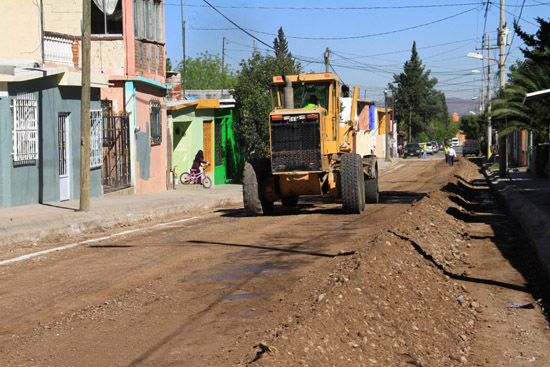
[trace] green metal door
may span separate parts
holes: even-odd
[[[227,131],[226,125],[223,121],[223,119],[215,119],[214,136],[214,169],[215,185],[226,184],[226,153],[225,155],[226,147]]]

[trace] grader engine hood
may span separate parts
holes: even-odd
[[[281,110],[271,114],[270,119],[271,148],[272,152],[272,169],[273,173],[291,172],[303,172],[322,171],[321,136],[321,120],[326,112],[322,109],[300,109],[289,111]]]

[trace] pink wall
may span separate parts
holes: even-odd
[[[136,124],[140,130],[136,135],[136,192],[143,192],[162,191],[166,190],[166,142],[167,138],[166,133],[166,107],[164,101],[165,90],[160,88],[148,85],[138,82],[136,92]],[[150,104],[151,100],[160,101],[162,110],[161,112],[162,126],[162,140],[160,144],[151,144],[150,139]]]

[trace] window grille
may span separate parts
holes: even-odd
[[[33,93],[18,93],[16,98],[11,100],[12,118],[13,122],[12,139],[12,156],[14,161],[21,161],[34,160],[38,159],[38,126],[37,101]]]
[[[90,168],[96,168],[101,166],[103,161],[102,152],[102,110],[90,110],[90,120],[91,124],[90,129]]]
[[[162,128],[161,109],[161,105],[159,101],[150,101],[150,118],[151,140],[151,144],[160,144],[162,141]]]
[[[112,112],[112,100],[101,100],[102,113],[103,117],[103,127],[102,125],[103,135],[102,137],[103,141],[103,146],[109,146],[113,144],[115,139],[114,132],[115,131],[114,120]]]

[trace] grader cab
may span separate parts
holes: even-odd
[[[296,206],[300,195],[327,195],[342,199],[343,211],[350,213],[361,213],[365,207],[365,203],[377,203],[379,198],[378,187],[378,169],[375,155],[359,155],[352,138],[357,125],[354,119],[355,113],[351,112],[348,116],[343,116],[342,94],[347,92],[346,86],[341,86],[338,77],[330,73],[317,73],[283,76],[274,76],[271,94],[273,109],[269,117],[270,141],[271,154],[269,158],[252,160],[245,163],[243,175],[243,201],[247,215],[257,215],[268,214],[272,212],[275,201],[281,200],[283,206]],[[350,110],[355,112],[358,90],[354,88]]]

